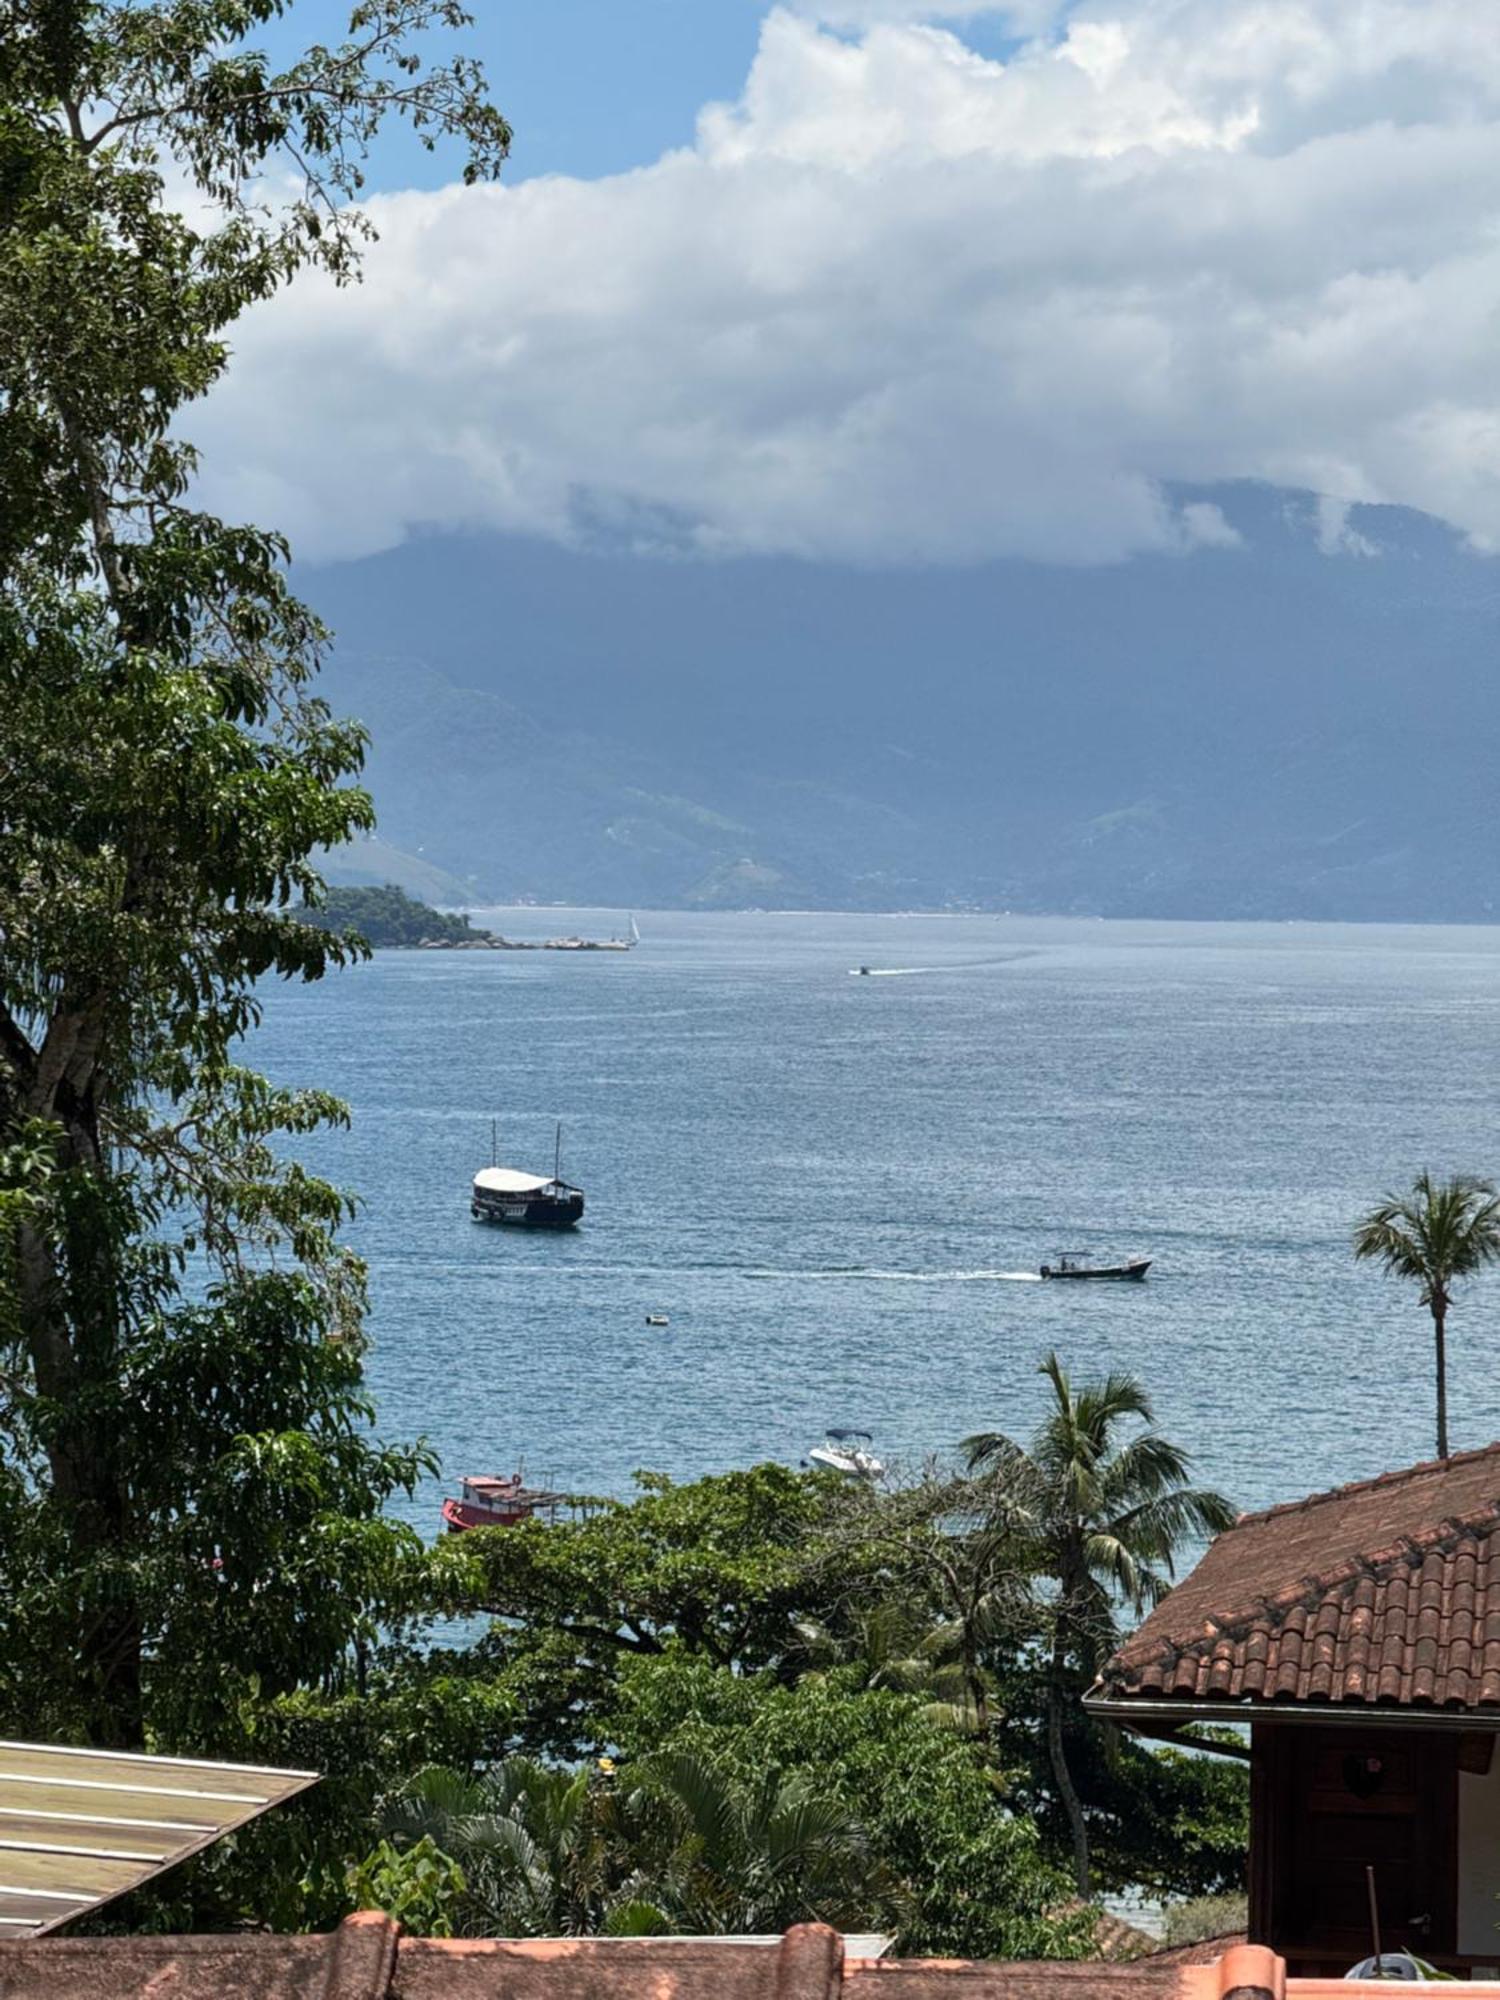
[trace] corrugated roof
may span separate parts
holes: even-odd
[[[1500,1706],[1500,1444],[1442,1461],[1432,1461],[1241,1518],[1215,1540],[1191,1575],[1159,1605],[1104,1669],[1096,1696],[1118,1699],[1165,1697],[1193,1702],[1298,1703],[1424,1707],[1471,1713]]]
[[[165,1757],[0,1741],[0,1938],[18,1939],[47,1931],[140,1884],[238,1826],[317,1781],[317,1774]]]

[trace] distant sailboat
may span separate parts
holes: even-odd
[[[640,933],[635,919],[632,913],[629,919],[630,942],[634,945],[640,943]]]

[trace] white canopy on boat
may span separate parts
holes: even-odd
[[[521,1196],[535,1193],[555,1185],[551,1178],[499,1167],[480,1170],[474,1177],[474,1189],[498,1195]]]

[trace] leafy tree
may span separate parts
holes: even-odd
[[[845,1552],[840,1592],[827,1622],[805,1620],[800,1628],[812,1668],[835,1660],[862,1667],[870,1684],[926,1693],[935,1719],[983,1739],[996,1723],[994,1664],[1013,1655],[1034,1626],[1025,1552],[1004,1524],[993,1521],[971,1483],[933,1474],[906,1486],[879,1490],[845,1485],[831,1494],[830,1536]]]
[[[952,1622],[930,1623],[911,1602],[893,1595],[853,1614],[843,1635],[812,1617],[799,1621],[799,1631],[812,1663],[804,1678],[837,1666],[854,1669],[860,1686],[871,1689],[886,1688],[924,1698],[924,1715],[961,1733],[983,1736],[989,1726],[994,1694],[994,1677],[978,1662],[971,1665],[962,1658],[960,1633]]]
[[[1073,1683],[1061,1722],[1065,1757],[1088,1827],[1091,1881],[1096,1891],[1140,1892],[1162,1897],[1187,1897],[1243,1889],[1248,1846],[1249,1774],[1241,1742],[1209,1729],[1194,1734],[1216,1753],[1152,1744],[1094,1723],[1075,1697],[1086,1687],[1081,1673]],[[995,1749],[1013,1808],[1035,1822],[1045,1853],[1071,1862],[1073,1831],[1055,1779],[1048,1732],[1050,1650],[1040,1648],[1019,1654],[997,1669]]]
[[[1405,1197],[1389,1193],[1357,1226],[1353,1242],[1356,1258],[1375,1260],[1391,1275],[1416,1282],[1433,1321],[1436,1391],[1436,1451],[1441,1460],[1450,1456],[1447,1407],[1446,1322],[1455,1282],[1500,1259],[1500,1196],[1491,1182],[1461,1175],[1439,1182],[1423,1171]]]
[[[841,1805],[860,1827],[891,1888],[868,1920],[895,1928],[902,1952],[979,1957],[1079,1956],[1086,1948],[1080,1928],[1049,1916],[1067,1895],[1066,1879],[1042,1857],[1034,1824],[1009,1808],[1001,1781],[981,1749],[927,1714],[923,1697],[861,1686],[859,1668],[836,1668],[788,1685],[769,1672],[746,1676],[719,1671],[705,1659],[673,1654],[631,1661],[620,1676],[619,1705],[609,1728],[622,1756],[646,1762],[681,1751],[760,1785],[772,1773],[808,1776],[822,1796]]]
[[[1122,1603],[1136,1614],[1166,1594],[1177,1550],[1188,1537],[1218,1532],[1232,1523],[1233,1510],[1222,1495],[1187,1485],[1188,1455],[1155,1430],[1151,1402],[1141,1383],[1118,1372],[1075,1390],[1056,1355],[1049,1354],[1039,1369],[1049,1383],[1053,1404],[1026,1447],[1000,1433],[980,1433],[964,1441],[971,1468],[983,1479],[993,1519],[1028,1552],[1026,1567],[1047,1586],[1035,1599],[1037,1619],[1047,1632],[1047,1743],[1054,1779],[1069,1822],[1078,1894],[1091,1894],[1088,1822],[1070,1770],[1064,1739],[1065,1721],[1116,1639],[1115,1606]],[[1132,1437],[1121,1434],[1131,1422],[1146,1426]]]
[[[606,1723],[619,1673],[628,1661],[677,1649],[735,1671],[791,1671],[803,1645],[798,1620],[833,1609],[874,1556],[853,1543],[840,1528],[839,1496],[826,1485],[781,1466],[768,1464],[677,1485],[657,1474],[638,1475],[642,1491],[633,1503],[597,1502],[586,1518],[467,1533],[438,1553],[444,1587],[454,1608],[487,1609],[498,1619],[483,1650],[524,1713],[526,1746],[565,1755],[608,1747]]]
[[[380,1520],[382,1503],[417,1475],[421,1454],[374,1444],[360,1387],[361,1272],[336,1241],[342,1198],[282,1158],[276,1142],[341,1114],[323,1093],[276,1090],[233,1062],[265,975],[313,980],[350,953],[295,913],[321,893],[310,855],[370,825],[358,729],[334,721],[311,687],[326,635],[287,589],[279,537],[215,520],[191,503],[194,456],[175,423],[224,369],[234,319],[309,264],[348,278],[366,227],[353,207],[364,149],[386,115],[405,116],[429,144],[450,132],[467,142],[472,177],[496,171],[509,136],[470,62],[425,63],[426,30],[463,23],[452,0],[364,0],[345,40],[276,71],[248,40],[282,10],[271,0],[0,0],[0,755],[0,1428],[13,1518],[0,1558],[4,1687],[14,1727],[209,1748],[234,1732],[242,1694],[345,1676],[375,1624],[412,1608],[422,1561],[415,1538]],[[280,204],[265,196],[289,174],[297,191]]]

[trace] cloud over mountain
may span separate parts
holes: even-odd
[[[704,109],[694,146],[615,178],[382,196],[370,204],[382,237],[355,292],[306,283],[244,324],[232,373],[192,429],[208,449],[213,503],[287,526],[305,556],[349,555],[391,544],[412,524],[489,525],[576,540],[899,563],[1017,555],[1088,562],[1230,538],[1210,507],[1174,508],[1169,488],[1248,477],[1425,509],[1500,547],[1500,44],[1488,9],[1462,0],[1098,0],[1000,62],[981,59],[952,28],[892,20],[884,0],[825,0],[809,12],[771,11],[739,101]]]

